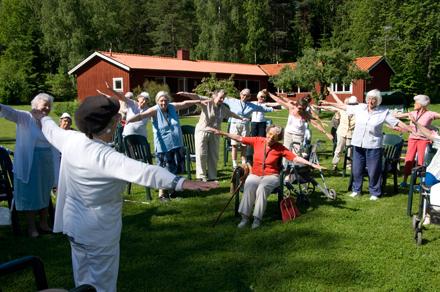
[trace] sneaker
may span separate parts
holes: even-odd
[[[249,219],[247,218],[242,218],[242,219],[238,225],[237,224],[237,228],[241,229],[245,227],[246,227],[249,222]]]
[[[407,188],[408,186],[408,184],[407,183],[403,181],[404,182],[401,182],[399,186],[402,188]]]
[[[376,201],[380,198],[377,196],[376,196],[372,195],[370,198],[371,201]]]
[[[261,225],[261,220],[255,217],[251,227],[252,229],[256,229],[260,227]]]
[[[431,223],[431,218],[430,214],[426,214],[425,217],[424,222],[423,220],[423,225],[430,225]]]
[[[332,167],[332,171],[337,171],[337,165],[333,165]]]
[[[360,193],[358,192],[353,192],[350,194],[350,198],[351,196],[352,198],[360,196]]]
[[[159,200],[162,202],[166,202],[170,201],[170,198],[165,196],[159,196]]]

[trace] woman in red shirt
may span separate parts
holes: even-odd
[[[242,217],[242,221],[238,224],[238,228],[244,228],[249,222],[253,206],[253,219],[252,229],[258,228],[261,224],[262,219],[267,205],[267,198],[275,188],[279,186],[279,176],[281,165],[281,158],[285,158],[294,162],[309,165],[317,169],[323,169],[320,165],[314,164],[296,155],[283,146],[279,141],[282,136],[282,128],[278,126],[272,125],[267,128],[266,137],[245,137],[225,132],[212,128],[207,129],[217,135],[225,136],[235,140],[241,143],[253,146],[254,150],[253,159],[253,164],[251,172],[247,178],[244,185],[243,197],[240,204],[239,211]]]

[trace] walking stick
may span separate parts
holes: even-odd
[[[247,176],[246,171],[248,174],[248,171],[247,171],[241,167],[237,167],[234,171],[231,179],[232,183],[236,182],[238,177],[236,176],[239,176],[240,180],[240,182],[233,192],[232,195],[216,219],[213,225],[214,228],[218,222],[228,206],[233,199],[238,193],[244,182]]]

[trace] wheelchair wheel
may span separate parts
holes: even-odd
[[[300,189],[300,193],[301,192],[307,196],[312,194],[315,190],[315,185],[311,182],[306,182],[308,183],[303,183],[299,185]]]
[[[417,228],[420,221],[420,220],[417,215],[413,215],[412,220],[412,226],[414,231],[416,231]]]

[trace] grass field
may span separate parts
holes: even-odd
[[[236,225],[240,219],[235,218],[231,204],[215,229],[211,225],[229,197],[230,162],[225,168],[220,158],[219,165],[221,187],[208,193],[180,193],[181,198],[165,204],[158,201],[155,191],[153,201],[148,203],[125,202],[123,213],[123,227],[121,241],[121,254],[118,291],[354,291],[434,291],[440,289],[440,229],[434,225],[428,226],[424,233],[424,244],[419,247],[415,245],[410,217],[406,215],[407,196],[404,189],[397,194],[389,194],[392,188],[377,202],[369,201],[368,194],[355,199],[348,197],[347,187],[348,178],[342,178],[340,174],[325,172],[326,183],[337,191],[338,196],[335,201],[327,201],[318,191],[311,196],[311,207],[294,221],[284,224],[275,216],[277,205],[275,196],[271,196],[262,228],[255,230],[237,230]],[[69,243],[63,235],[46,235],[36,239],[12,236],[10,229],[3,226],[0,230],[0,263],[26,255],[37,255],[43,259],[50,287],[73,288]],[[17,275],[0,278],[0,291],[34,291],[32,272],[28,271]],[[0,124],[0,143],[13,149],[15,132],[14,125],[1,119]],[[133,195],[124,194],[124,198],[133,201],[144,201],[144,188],[135,185]],[[320,154],[321,163],[330,167],[330,143],[326,142]],[[281,111],[269,115],[277,125],[285,125],[288,113]],[[182,118],[182,124],[195,124],[197,118]],[[315,131],[313,141],[325,138]],[[436,105],[430,108],[440,112],[440,106]],[[367,180],[363,191],[367,194]]]

